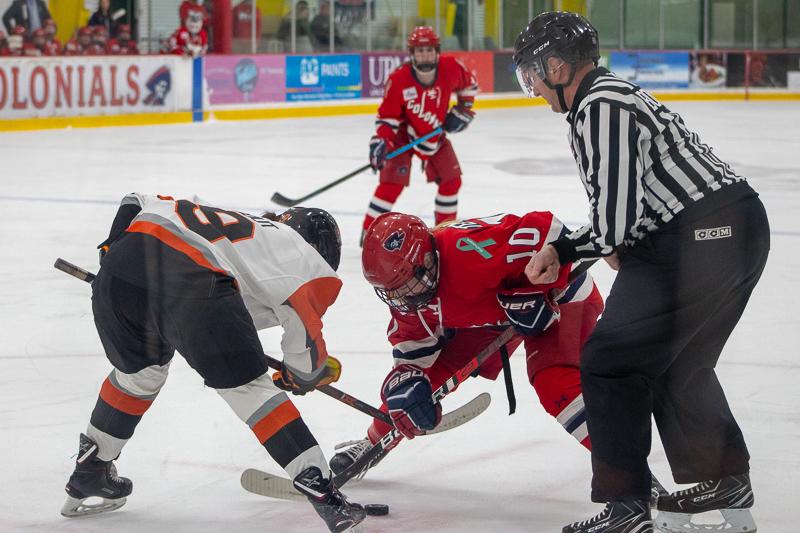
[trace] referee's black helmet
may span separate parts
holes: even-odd
[[[517,68],[518,74],[535,76],[540,80],[546,80],[547,59],[552,56],[558,57],[570,65],[574,65],[584,60],[590,60],[596,65],[600,58],[598,35],[596,30],[589,21],[577,13],[556,11],[542,13],[535,17],[519,35],[515,43],[513,59]]]

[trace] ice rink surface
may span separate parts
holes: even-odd
[[[273,191],[298,197],[364,164],[373,124],[370,116],[12,133],[0,134],[2,259],[0,269],[0,531],[164,532],[325,531],[310,505],[261,498],[241,490],[238,476],[247,466],[283,473],[223,401],[176,355],[167,383],[116,464],[120,473],[134,480],[134,491],[121,511],[84,519],[64,519],[59,514],[81,431],[85,429],[101,383],[110,370],[93,327],[88,285],[51,268],[59,256],[96,271],[96,245],[106,237],[120,197],[132,191],[201,198],[212,205],[254,212],[269,208]],[[782,533],[796,531],[795,507],[800,489],[800,385],[798,300],[800,296],[800,105],[795,102],[672,103],[688,125],[760,193],[772,223],[772,252],[764,275],[723,354],[718,372],[750,448],[759,532]],[[486,389],[495,400],[483,416],[454,431],[403,443],[362,482],[348,484],[345,491],[354,502],[390,504],[389,517],[369,517],[363,526],[366,532],[555,532],[565,523],[592,515],[601,508],[589,502],[590,456],[545,413],[527,382],[521,356],[511,357],[518,399],[517,413],[509,418],[502,381],[471,380],[443,403],[447,411]],[[567,126],[561,116],[542,108],[481,111],[469,130],[452,137],[464,171],[459,214],[462,218],[506,212],[549,210],[574,227],[586,221],[587,201],[566,141]],[[391,362],[385,331],[389,314],[361,276],[358,232],[377,177],[368,172],[320,196],[314,204],[335,214],[343,232],[342,293],[326,317],[324,330],[330,352],[345,364],[339,387],[377,405],[378,387]],[[318,393],[295,401],[328,456],[337,442],[364,437],[368,418]],[[415,167],[411,184],[395,208],[431,220],[435,190]],[[651,466],[669,489],[675,489],[660,443],[654,442]],[[605,295],[613,279],[613,271],[599,263],[592,272]],[[261,333],[266,352],[279,356],[279,330]]]

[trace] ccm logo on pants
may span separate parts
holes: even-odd
[[[694,235],[696,241],[717,239],[732,237],[732,231],[730,226],[726,226],[724,227],[701,229],[695,230]]]

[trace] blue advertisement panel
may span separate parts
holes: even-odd
[[[689,54],[685,52],[612,52],[610,56],[610,69],[621,78],[648,89],[689,88]]]
[[[308,56],[286,56],[286,101],[299,101],[356,98],[361,97],[361,71],[360,56],[355,54],[340,55]]]

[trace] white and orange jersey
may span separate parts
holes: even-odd
[[[147,235],[189,258],[199,267],[233,278],[258,330],[280,325],[285,329],[281,344],[285,363],[304,379],[311,381],[323,370],[328,355],[322,333],[322,316],[337,297],[342,285],[338,276],[317,251],[290,227],[255,215],[196,204],[192,201],[134,193],[122,199],[122,205],[138,205],[141,209],[126,229],[126,233]]]

